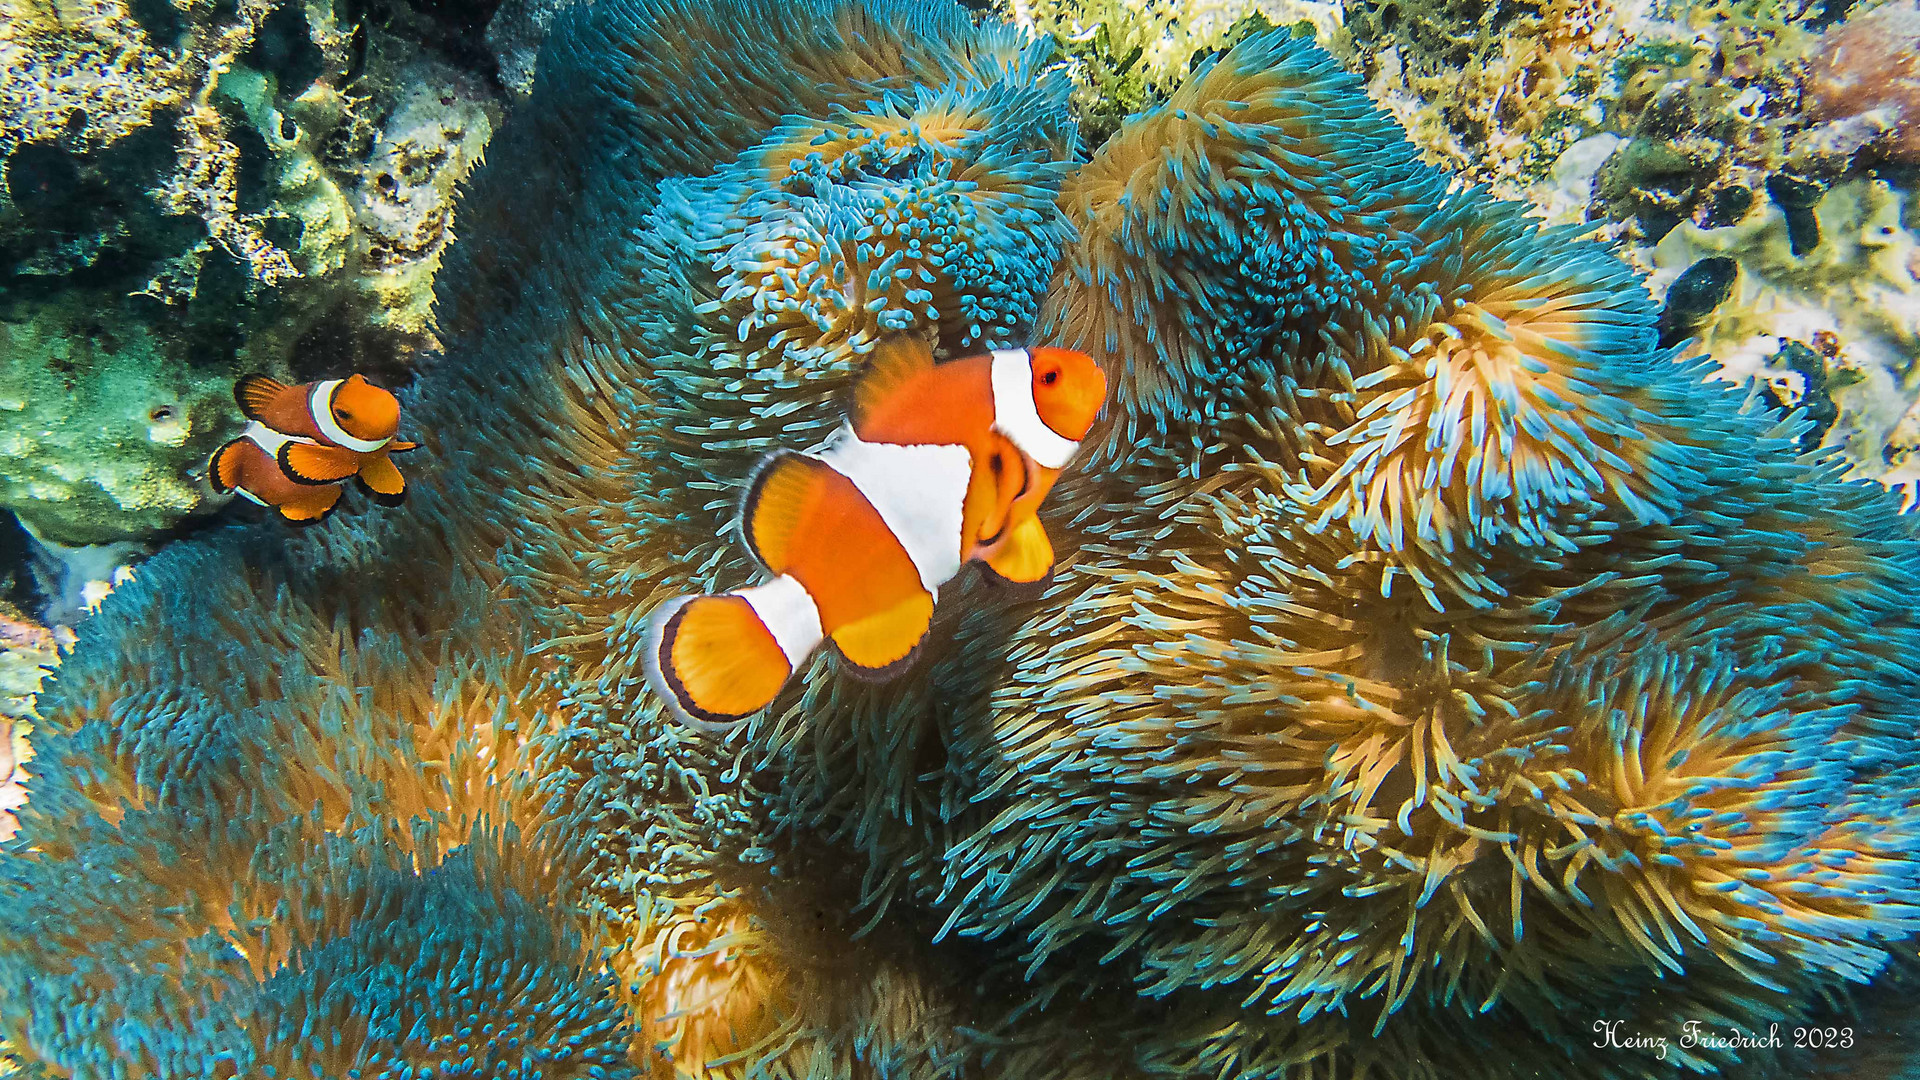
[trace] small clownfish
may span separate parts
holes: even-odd
[[[263,375],[249,374],[236,382],[234,397],[250,423],[241,435],[220,447],[209,461],[209,481],[220,493],[236,492],[256,504],[273,508],[281,519],[292,524],[313,524],[325,519],[337,505],[344,481],[352,477],[378,502],[395,506],[405,498],[406,483],[388,455],[414,449],[416,444],[395,439],[399,418],[399,402],[390,392],[372,385],[362,375],[290,386]]]
[[[742,535],[770,578],[757,585],[725,594],[677,597],[651,615],[644,662],[650,684],[676,718],[702,731],[723,732],[770,704],[791,676],[828,639],[857,676],[884,680],[911,662],[928,630],[938,591],[969,562],[979,562],[996,578],[1015,583],[1041,582],[1052,572],[1053,548],[1035,513],[1103,407],[1108,380],[1091,356],[1061,348],[1014,349],[936,364],[925,341],[895,336],[876,348],[871,366],[855,384],[850,419],[821,445],[806,452],[778,451],[763,461],[750,480],[740,513]]]

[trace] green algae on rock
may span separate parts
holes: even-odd
[[[451,874],[491,926],[544,919],[542,997],[596,1055],[628,1024],[632,1065],[656,1076],[1679,1076],[1684,1070],[1764,1077],[1781,1066],[1719,1050],[1592,1052],[1593,1017],[1669,1035],[1688,1017],[1733,1027],[1804,1015],[1818,995],[1877,976],[1920,929],[1919,745],[1906,712],[1920,688],[1920,543],[1883,492],[1797,454],[1798,423],[1751,406],[1657,343],[1657,310],[1634,275],[1604,252],[1424,165],[1350,75],[1284,30],[1240,42],[1081,162],[1065,78],[1046,70],[1047,45],[947,6],[892,0],[597,0],[556,20],[530,96],[471,187],[439,287],[446,354],[407,396],[425,442],[407,514],[353,516],[299,537],[235,527],[170,548],[107,600],[42,698],[35,789],[0,863],[0,1034],[65,1070],[188,1072],[209,1061],[284,1061],[240,1011],[312,996],[265,994],[321,968],[356,986]],[[737,478],[759,450],[827,431],[870,343],[892,332],[927,333],[947,354],[1036,337],[1109,357],[1113,413],[1050,511],[1063,562],[1037,596],[964,582],[944,596],[924,659],[890,685],[847,679],[827,657],[729,742],[674,726],[643,691],[636,651],[653,602],[747,569],[729,525]],[[472,994],[475,1023],[522,1024],[521,1007]],[[396,969],[394,1000],[422,1001],[422,985]],[[355,1032],[340,1065],[384,1053]],[[430,1041],[407,1065],[448,1060]]]
[[[65,545],[89,545],[143,538],[168,529],[190,513],[209,509],[218,500],[199,475],[209,453],[240,426],[231,409],[232,370],[191,366],[138,322],[124,323],[67,305],[29,305],[0,319],[0,486],[0,506],[10,509],[41,539]]]

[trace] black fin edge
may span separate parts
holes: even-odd
[[[339,508],[344,500],[336,499],[333,504],[316,517],[309,519],[293,519],[286,516],[281,507],[276,505],[272,509],[274,517],[287,527],[303,530],[323,523],[330,519]]]
[[[860,682],[875,684],[891,682],[902,675],[915,664],[922,654],[927,635],[923,634],[922,639],[913,646],[905,656],[882,667],[876,668],[867,667],[854,662],[841,651],[837,642],[828,637],[833,652],[842,669],[851,677]]]
[[[289,441],[281,446],[275,457],[277,463],[283,474],[295,483],[310,486],[323,486],[345,482],[348,477],[341,477],[333,479],[316,479],[307,477],[297,472],[290,464],[288,456],[292,447],[296,445],[307,445]],[[357,477],[357,472],[351,475]]]
[[[993,588],[1011,590],[1020,596],[1036,595],[1051,584],[1057,567],[1057,560],[1042,577],[1028,582],[1017,581],[1002,575],[983,559],[974,560],[981,571],[982,579]]]
[[[244,437],[239,437],[222,444],[208,459],[207,477],[209,484],[216,493],[223,495],[231,494],[235,491],[234,487],[223,485],[219,478],[220,471],[218,465],[219,461],[226,452],[240,442],[245,441]]]
[[[353,478],[358,488],[376,503],[388,507],[396,507],[404,504],[407,498],[407,488],[403,486],[401,492],[389,494],[380,492],[371,487],[360,474],[356,473]]]
[[[805,456],[795,451],[779,448],[764,455],[749,473],[737,510],[737,527],[743,543],[757,564],[771,574],[779,572],[768,564],[754,540],[751,524],[755,515],[764,479],[778,463],[788,457],[801,457]]]
[[[717,728],[737,724],[744,721],[760,710],[737,715],[717,713],[703,708],[693,702],[691,692],[666,660],[670,656],[682,619],[692,604],[708,597],[703,596],[694,598],[676,610],[661,629],[653,663],[668,686],[670,700],[665,703],[694,720]]]
[[[233,396],[243,416],[252,421],[265,423],[264,419],[250,408],[243,396],[244,388],[258,381],[272,382],[284,389],[286,385],[263,373],[251,372],[241,376],[234,384]]]

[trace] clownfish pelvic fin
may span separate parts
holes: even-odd
[[[359,487],[381,505],[395,506],[404,502],[407,491],[406,481],[397,468],[384,453],[370,457],[360,465],[355,478]]]
[[[993,576],[1011,584],[1031,584],[1043,581],[1051,574],[1054,561],[1053,547],[1038,517],[1029,512],[1024,514],[1009,527],[1004,535],[980,559]]]
[[[644,657],[647,680],[673,717],[697,729],[723,734],[771,704],[781,689],[823,641],[818,609],[807,590],[793,576],[781,575],[759,585],[727,594],[679,597],[660,606],[651,618]]]

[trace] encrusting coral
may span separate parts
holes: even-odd
[[[229,403],[215,414],[200,408],[247,370],[296,375],[359,368],[391,381],[405,371],[402,353],[433,342],[430,287],[451,229],[452,190],[478,159],[499,114],[490,89],[421,49],[345,23],[349,9],[301,0],[251,0],[233,5],[0,0],[0,156],[0,376],[7,384],[4,440],[21,445],[0,464],[0,510],[12,510],[51,543],[143,542],[222,502],[185,469],[241,426]],[[124,428],[151,408],[177,414],[166,437],[128,438]],[[156,393],[191,397],[162,409]]]
[[[561,1039],[587,1075],[1016,1077],[1777,1075],[1783,1059],[1677,1042],[1687,1019],[1727,1031],[1810,1014],[1823,996],[1879,976],[1920,930],[1920,748],[1907,713],[1920,684],[1920,546],[1886,493],[1797,450],[1803,422],[1752,405],[1658,342],[1658,313],[1634,275],[1601,249],[1432,170],[1326,54],[1280,30],[1242,41],[1082,160],[1066,79],[1047,68],[1049,45],[949,6],[895,0],[603,0],[562,13],[546,38],[533,92],[466,195],[437,310],[447,353],[406,398],[422,446],[405,514],[356,513],[297,537],[237,526],[170,548],[106,600],[41,700],[30,799],[0,862],[0,1029],[24,1059],[86,1074],[415,1069],[507,1076],[534,1060],[484,1025]],[[738,481],[766,448],[806,445],[833,427],[860,359],[886,333],[925,334],[945,356],[1038,339],[1101,355],[1117,389],[1048,514],[1061,560],[1049,585],[1022,593],[969,578],[944,591],[924,657],[887,685],[850,679],[822,655],[762,719],[721,741],[676,726],[642,690],[643,619],[667,595],[741,581],[750,568],[731,526]],[[1670,1041],[1592,1050],[1595,1017]],[[299,1043],[307,1019],[354,1014],[338,1046]],[[473,1025],[468,1050],[440,1042],[436,1023]],[[504,995],[509,964],[537,1001]]]

